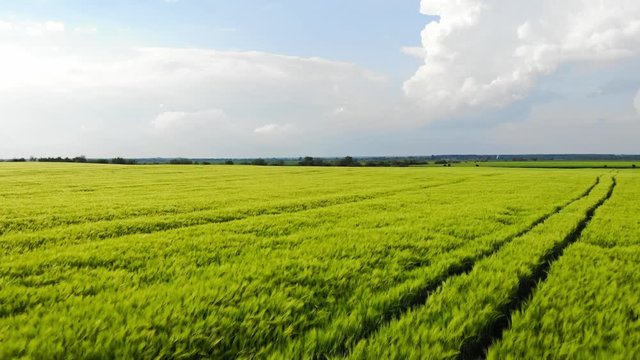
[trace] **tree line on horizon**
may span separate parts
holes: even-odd
[[[5,161],[10,162],[42,162],[65,163],[86,163],[109,164],[133,165],[139,163],[134,159],[128,159],[120,157],[116,157],[111,159],[87,159],[84,155],[80,155],[72,158],[66,157],[40,157],[42,158],[30,157],[29,159],[23,158],[15,158]]]
[[[233,165],[276,166],[299,166],[354,167],[406,167],[414,165],[426,165],[430,163],[424,160],[411,157],[406,158],[372,159],[357,159],[351,156],[335,159],[331,159],[316,157],[307,156],[298,158],[298,161],[286,161],[282,159],[267,159],[259,158],[240,161],[229,159],[216,164]],[[135,159],[128,159],[120,157],[109,159],[90,159],[82,155],[74,157],[43,157],[39,158],[33,157],[27,158],[15,158],[4,161],[11,162],[40,162],[63,163],[84,163],[107,164],[132,165],[151,164],[160,164],[156,162],[140,162]],[[176,158],[167,160],[166,164],[177,165],[209,165],[213,163],[207,161],[199,161],[186,158]],[[445,160],[441,162],[446,164]]]

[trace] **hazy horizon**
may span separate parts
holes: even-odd
[[[309,2],[282,1],[158,0],[96,2],[27,0],[0,4],[0,158],[66,156],[147,158],[160,157],[216,158],[380,156],[427,156],[434,154],[640,154],[640,3],[629,0],[606,2],[568,0],[560,3],[549,0],[530,3],[489,0],[369,0]]]

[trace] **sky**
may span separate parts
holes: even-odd
[[[264,157],[540,153],[640,153],[640,16],[640,3],[636,0],[514,0],[336,0],[314,1],[274,0],[121,0],[99,1],[73,0],[7,0],[0,2],[0,158],[37,156],[140,157]]]

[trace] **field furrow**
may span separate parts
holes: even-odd
[[[549,358],[585,358],[634,359],[640,351],[640,303],[637,295],[640,291],[640,241],[631,242],[630,233],[638,232],[638,220],[629,214],[637,214],[640,208],[636,199],[638,192],[638,179],[627,174],[618,174],[619,188],[609,201],[597,210],[592,220],[576,243],[568,247],[564,255],[552,265],[547,280],[537,289],[525,307],[513,314],[510,328],[504,332],[502,339],[489,348],[488,359]]]
[[[400,317],[404,313],[424,303],[428,296],[449,278],[469,272],[476,262],[497,252],[500,248],[514,239],[526,235],[550,217],[560,212],[568,206],[588,196],[601,181],[598,177],[595,182],[581,194],[538,218],[523,229],[504,238],[500,239],[489,237],[472,242],[430,259],[428,264],[412,271],[408,275],[408,280],[383,291],[375,293],[358,294],[358,298],[363,299],[353,307],[342,308],[325,327],[312,329],[270,355],[272,359],[283,358],[323,358],[346,354],[353,345],[372,334],[392,320]],[[274,347],[273,343],[262,351],[268,351]]]
[[[579,234],[595,209],[608,199],[615,186],[613,179],[598,185],[590,195],[573,203],[560,212],[552,216],[528,233],[510,242],[492,255],[477,262],[470,272],[447,280],[436,292],[429,297],[423,306],[411,310],[382,328],[370,338],[359,342],[350,354],[349,358],[392,358],[396,359],[417,358],[475,358],[482,355],[483,348],[497,335],[513,309],[521,302],[523,294],[529,291],[548,263]]]
[[[157,232],[203,225],[219,223],[224,223],[267,215],[288,214],[375,199],[417,189],[423,190],[462,183],[462,180],[409,187],[404,187],[371,193],[309,199],[299,201],[246,208],[226,210],[214,210],[196,211],[165,216],[143,216],[131,219],[111,221],[88,221],[78,225],[70,224],[41,231],[6,234],[0,237],[0,249],[4,254],[19,253],[36,249],[45,246],[54,246],[60,243],[67,245],[85,241],[111,239],[134,234],[151,234]]]
[[[487,359],[547,359],[570,358],[611,359],[635,359],[640,352],[640,303],[637,296],[640,291],[640,247],[603,248],[579,241],[567,249],[563,257],[553,264],[546,282],[537,289],[525,308],[513,314],[511,327],[505,332],[501,340],[490,346]]]

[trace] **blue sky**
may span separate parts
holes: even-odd
[[[633,1],[598,2],[542,0],[531,4],[504,0],[379,0],[321,1],[265,0],[247,1],[181,0],[99,1],[65,0],[13,0],[0,2],[0,110],[0,158],[35,155],[140,156],[244,157],[261,156],[426,155],[441,153],[640,153],[636,140],[640,133],[640,5]]]
[[[99,36],[103,41],[134,46],[190,47],[224,50],[251,50],[308,57],[318,57],[355,63],[367,68],[387,73],[402,81],[414,72],[419,60],[403,55],[400,50],[404,46],[417,46],[420,42],[420,33],[426,22],[434,18],[419,13],[419,2],[412,0],[332,0],[317,2],[286,0],[279,1],[271,0],[185,0],[175,1],[153,0],[114,0],[108,1],[64,0],[5,1],[0,6],[0,12],[5,18],[13,16],[26,19],[43,21],[57,19],[80,26],[94,26],[100,29]]]

